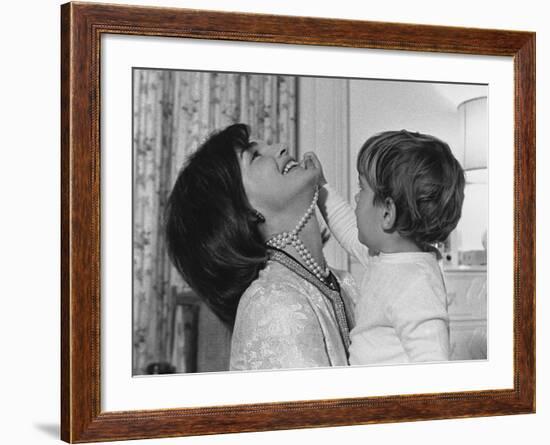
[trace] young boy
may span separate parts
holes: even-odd
[[[356,308],[356,327],[351,331],[350,365],[439,361],[449,360],[450,350],[446,290],[434,243],[444,241],[460,220],[465,183],[463,170],[446,143],[432,136],[402,130],[383,132],[368,139],[362,147],[357,160],[360,190],[355,198],[357,205],[354,217],[352,208],[326,183],[321,169],[320,181],[322,186],[318,204],[332,233],[344,249],[354,256],[366,269],[360,288],[360,298]],[[321,168],[315,155],[309,154],[310,158]]]

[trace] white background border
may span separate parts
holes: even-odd
[[[313,47],[304,46],[109,35],[103,37],[101,85],[102,203],[102,409],[110,411],[301,400],[509,388],[513,386],[512,335],[513,237],[513,65],[510,57],[487,57],[372,50]],[[228,373],[216,373],[131,377],[131,210],[132,135],[131,130],[131,67],[143,67],[361,77],[372,78],[464,82],[489,84],[489,191],[489,201],[488,342],[489,359],[485,361],[433,364]]]

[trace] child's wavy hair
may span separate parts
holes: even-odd
[[[396,209],[396,220],[393,228],[402,236],[412,240],[423,250],[430,250],[430,245],[437,242],[443,242],[455,228],[460,220],[464,195],[465,178],[463,169],[452,153],[448,144],[430,135],[402,131],[388,131],[377,134],[368,139],[362,147],[357,160],[357,170],[365,179],[374,193],[374,205],[381,204],[389,197],[394,201]]]

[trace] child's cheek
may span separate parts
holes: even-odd
[[[359,202],[355,210],[356,222],[357,227],[358,231],[358,240],[363,244],[365,244],[365,237],[363,223],[363,219],[361,216],[361,207]]]

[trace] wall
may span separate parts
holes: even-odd
[[[349,145],[349,83],[348,79],[328,78],[298,77],[298,134],[297,155],[300,159],[306,152],[311,151],[315,152],[323,166],[323,171],[327,180],[338,192],[343,197],[349,199],[349,179],[348,168],[350,152]],[[349,270],[348,254],[342,249],[332,236],[324,247],[324,254],[329,265],[340,270]],[[319,211],[318,220],[323,224],[323,219]]]
[[[1,248],[2,342],[2,441],[11,444],[30,444],[58,443],[59,389],[59,41],[58,0],[31,0],[24,2],[8,2],[3,6],[2,47],[2,135],[3,161],[0,165],[0,189],[2,193]],[[549,359],[550,325],[545,319],[550,313],[550,276],[546,272],[550,266],[550,238],[542,223],[550,218],[550,206],[545,191],[550,189],[550,177],[542,168],[550,164],[550,136],[544,125],[550,121],[550,85],[545,81],[550,75],[550,34],[546,2],[526,0],[520,4],[511,1],[485,2],[465,0],[457,8],[445,7],[438,1],[357,2],[353,0],[341,0],[337,2],[314,2],[286,0],[233,0],[229,2],[222,0],[133,0],[143,4],[300,15],[313,15],[345,18],[510,29],[524,29],[537,31],[538,123],[538,166],[538,262],[538,398],[537,415],[532,415],[331,428],[175,439],[149,440],[146,444],[278,444],[282,443],[353,444],[400,444],[415,443],[444,445],[493,442],[503,445],[527,442],[534,445],[547,443],[550,418],[550,366]]]
[[[368,137],[382,131],[403,129],[431,134],[449,143],[455,152],[456,158],[461,158],[459,138],[459,121],[456,105],[439,92],[433,84],[426,83],[391,81],[379,81],[363,82],[359,80],[353,80],[350,86],[350,108],[351,128],[350,133],[353,162],[360,148]],[[461,85],[446,85],[451,89],[461,88]],[[351,171],[356,171],[354,162]],[[485,90],[484,86],[479,89]]]

